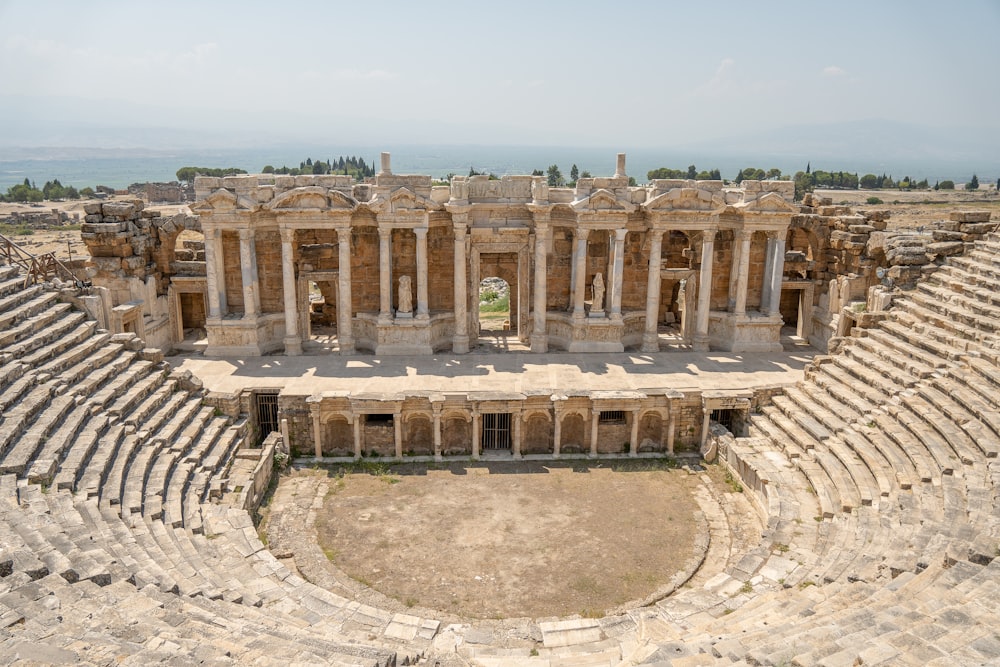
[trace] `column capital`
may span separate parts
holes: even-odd
[[[590,229],[588,228],[575,228],[574,233],[577,240],[585,240],[589,237]]]
[[[416,227],[412,229],[418,238],[426,237],[428,231],[428,227]]]
[[[704,242],[713,242],[717,232],[717,230],[713,229],[703,230],[701,233],[703,243]]]
[[[293,243],[294,241],[296,229],[292,228],[284,227],[280,227],[279,231],[281,238],[282,243]]]
[[[766,230],[766,235],[769,240],[777,240],[780,236],[781,232],[778,230]]]
[[[656,228],[652,228],[648,230],[649,235],[650,233],[654,239],[659,238],[662,242],[662,239],[667,230]]]
[[[393,230],[392,228],[383,227],[379,226],[378,229],[378,233],[381,239],[387,239],[391,238],[391,234]]]
[[[625,228],[619,228],[614,230],[616,241],[623,241],[627,234],[628,230]]]

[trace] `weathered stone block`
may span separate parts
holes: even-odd
[[[950,220],[962,223],[980,223],[989,222],[991,213],[988,211],[953,211],[950,215]]]
[[[102,205],[102,212],[104,216],[118,216],[124,219],[128,219],[134,216],[136,211],[134,204],[126,202],[107,202]]]
[[[102,206],[100,202],[86,202],[84,205],[84,210],[85,214],[90,215],[100,215]]]

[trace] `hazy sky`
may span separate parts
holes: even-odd
[[[259,2],[55,2],[0,0],[0,104],[45,123],[81,122],[188,129],[262,130],[278,138],[350,129],[351,139],[432,142],[670,145],[689,138],[729,136],[744,129],[880,118],[936,127],[993,128],[1000,103],[1000,1],[982,0],[960,2],[719,2],[492,2],[373,1],[299,3]]]

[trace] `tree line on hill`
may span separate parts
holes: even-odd
[[[12,203],[33,203],[45,200],[72,199],[79,199],[83,197],[92,197],[95,189],[88,187],[78,189],[72,186],[63,186],[57,178],[46,182],[40,190],[37,186],[26,177],[24,182],[8,188],[7,193],[0,196],[0,201]]]

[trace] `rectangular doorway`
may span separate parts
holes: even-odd
[[[481,445],[483,450],[509,450],[511,447],[510,428],[511,424],[511,413],[487,413],[482,415],[482,420],[483,428]]]
[[[278,393],[258,393],[254,395],[256,406],[255,414],[256,413],[258,429],[258,447],[270,433],[279,431],[280,429],[278,418]]]

